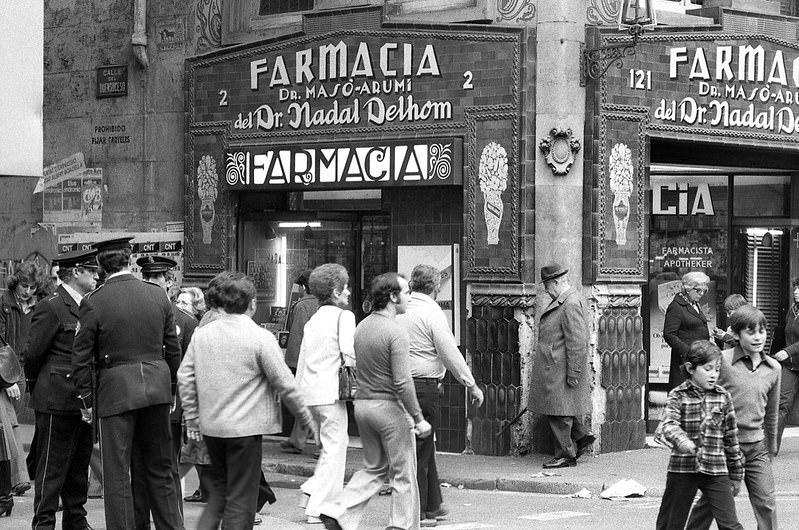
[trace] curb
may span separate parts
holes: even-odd
[[[571,495],[583,489],[589,490],[593,496],[598,496],[607,484],[547,481],[543,480],[531,480],[499,477],[495,479],[478,479],[450,477],[443,475],[439,477],[441,483],[447,483],[453,488],[488,491],[499,491],[529,493],[561,495]],[[313,475],[316,464],[271,462],[263,466],[266,471],[283,475],[290,475],[307,478]],[[646,490],[644,497],[662,497],[663,487],[653,487]],[[345,481],[349,481],[352,475],[358,469],[347,469],[345,473]]]

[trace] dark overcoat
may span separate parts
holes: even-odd
[[[96,363],[98,380],[95,401],[95,414],[100,418],[155,405],[172,403],[176,387],[176,374],[181,358],[172,307],[164,290],[157,285],[139,280],[130,273],[111,277],[99,288],[84,299],[80,309],[79,328],[74,342],[73,373],[78,394],[82,396],[91,395],[92,362]]]
[[[530,398],[527,406],[529,410],[542,414],[556,416],[578,416],[590,411],[590,384],[587,363],[589,352],[589,330],[584,302],[577,291],[572,286],[549,304],[541,316],[539,327],[538,344],[532,369]],[[570,387],[567,383],[567,376],[579,379],[576,387]]]
[[[677,293],[669,305],[664,318],[663,338],[671,348],[669,383],[669,389],[673,389],[685,380],[679,369],[684,354],[688,352],[691,343],[697,340],[709,340],[708,318],[701,311],[697,311],[682,293]]]

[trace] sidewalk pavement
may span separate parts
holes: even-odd
[[[535,454],[519,457],[500,457],[446,453],[437,453],[437,461],[440,481],[448,487],[568,495],[586,489],[595,496],[622,479],[632,479],[646,488],[646,496],[662,496],[665,485],[669,451],[659,447],[595,455],[587,454],[580,458],[576,467],[544,470],[541,464],[550,459],[551,455]],[[279,487],[298,488],[304,478],[313,474],[316,463],[312,445],[307,445],[304,454],[284,453],[279,444],[284,438],[267,435],[264,439],[262,466],[269,482],[278,481]],[[780,454],[773,462],[777,494],[799,495],[799,427],[786,429]],[[358,439],[352,439],[347,454],[347,479],[362,466],[362,452]],[[26,452],[33,433],[33,426],[21,425]]]
[[[519,457],[499,457],[445,453],[438,453],[436,457],[440,481],[452,487],[482,490],[494,490],[569,495],[586,488],[594,496],[622,479],[632,479],[646,488],[646,496],[662,497],[666,479],[669,451],[658,446],[650,448],[594,455],[587,454],[580,458],[576,467],[546,470],[541,467],[552,455],[535,454]],[[302,455],[284,453],[279,445],[280,437],[265,437],[262,466],[266,472],[308,477],[313,474],[316,461],[312,456],[313,446],[308,445]],[[799,494],[799,428],[788,428],[785,434],[780,454],[774,461],[774,469],[777,494]],[[347,477],[362,467],[362,450],[352,440],[347,455]]]

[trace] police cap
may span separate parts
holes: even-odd
[[[96,261],[96,250],[92,248],[93,249],[87,249],[77,250],[61,254],[57,256],[53,259],[53,265],[57,265],[63,269],[75,267],[79,267],[89,269],[97,269],[98,265]]]
[[[130,249],[131,247],[130,241],[133,239],[133,236],[125,236],[127,237],[122,237],[94,243],[92,246],[99,252],[115,250]]]
[[[149,274],[155,274],[169,271],[178,264],[175,260],[163,256],[153,255],[147,255],[136,260],[136,264],[141,268],[142,272]]]

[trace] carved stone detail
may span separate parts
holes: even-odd
[[[566,129],[552,128],[549,136],[541,140],[539,144],[539,148],[545,156],[545,160],[555,175],[567,175],[575,160],[575,155],[580,149],[580,141],[572,137],[572,131],[570,128]]]

